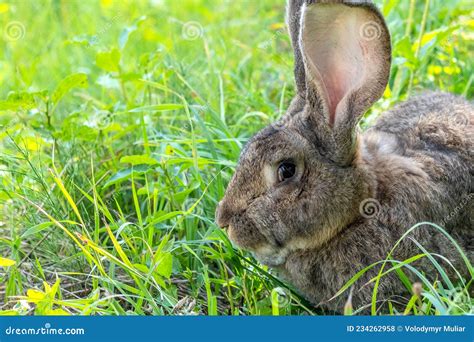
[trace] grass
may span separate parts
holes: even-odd
[[[284,2],[262,1],[245,3],[226,1],[104,1],[99,3],[55,1],[0,3],[0,27],[4,32],[0,44],[0,257],[0,308],[2,314],[169,314],[248,315],[323,314],[246,253],[234,248],[214,222],[215,203],[222,197],[242,146],[257,130],[281,116],[294,93],[291,47],[284,26]],[[368,126],[382,111],[422,89],[440,89],[473,98],[473,10],[469,1],[388,1],[377,1],[389,24],[394,52],[390,84],[382,98],[367,115],[362,125]],[[403,313],[390,303],[378,303],[375,285],[373,302],[367,304],[375,315],[382,308],[392,314],[473,314],[472,279],[449,279],[439,261],[444,258],[420,247],[420,254],[399,262],[388,257],[371,267],[381,268],[375,284],[388,272],[396,272],[414,296],[401,299]],[[428,258],[438,270],[438,279],[428,279],[411,265],[420,258]],[[419,283],[411,284],[403,270],[418,272]],[[361,310],[346,302],[345,314],[356,314]],[[351,283],[338,293],[346,301]],[[461,252],[472,275],[472,262]]]

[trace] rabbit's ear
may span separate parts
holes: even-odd
[[[336,131],[350,127],[354,128],[358,120],[371,105],[380,98],[384,91],[389,77],[391,57],[390,36],[382,16],[373,4],[361,1],[345,2],[337,1],[324,1],[324,3],[314,3],[302,7],[299,42],[303,57],[306,75],[306,97],[319,106],[324,117],[319,119],[324,119],[337,134],[344,133]]]
[[[297,92],[304,98],[306,89],[305,72],[304,64],[299,42],[300,29],[301,13],[302,7],[306,0],[288,0],[287,4],[286,15],[286,22],[291,40],[292,45],[294,53],[294,73]]]

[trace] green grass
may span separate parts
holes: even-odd
[[[0,257],[0,307],[2,314],[250,314],[322,314],[274,275],[241,250],[235,249],[213,221],[216,203],[222,197],[242,146],[257,130],[281,116],[294,93],[291,47],[284,26],[284,1],[168,1],[104,1],[97,3],[85,1],[0,2],[0,100]],[[473,13],[471,1],[390,1],[378,2],[389,23],[394,51],[391,78],[386,93],[364,119],[363,128],[387,108],[422,89],[440,89],[473,98]],[[420,248],[420,254],[402,262],[388,259],[370,267],[381,268],[375,284],[388,272],[396,272],[409,289],[414,286],[413,297],[400,299],[405,312],[397,312],[389,302],[382,306],[392,314],[454,314],[473,313],[472,280],[449,279],[439,263],[442,257]],[[422,289],[410,283],[403,270],[418,272],[410,263],[420,258],[428,258],[440,273],[434,283],[419,273]],[[373,303],[367,303],[375,314],[380,309],[375,290]],[[347,302],[346,314],[359,312]],[[470,261],[465,259],[470,271],[474,274]],[[340,295],[347,299],[349,289]]]

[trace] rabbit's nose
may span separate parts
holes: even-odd
[[[230,212],[227,210],[224,201],[220,201],[217,206],[215,215],[216,217],[216,222],[219,227],[224,229],[229,226],[229,223],[231,216]]]

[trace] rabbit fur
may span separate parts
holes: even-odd
[[[457,242],[472,262],[474,255],[473,212],[473,105],[461,97],[441,92],[429,92],[414,97],[381,115],[373,126],[361,133],[357,126],[365,111],[383,95],[390,73],[391,55],[390,36],[383,17],[373,4],[363,1],[314,1],[290,0],[287,7],[287,23],[294,51],[296,94],[286,113],[279,121],[264,128],[247,143],[241,154],[237,168],[216,211],[216,221],[220,227],[226,228],[230,239],[240,247],[251,251],[259,261],[274,268],[312,302],[340,313],[347,298],[347,294],[333,298],[339,289],[361,269],[384,259],[400,238],[414,225],[421,222],[432,222],[444,228]],[[420,248],[444,256],[435,259],[449,272],[468,281],[471,277],[457,249],[441,231],[424,223],[399,242],[391,257],[396,260],[404,260],[424,252]],[[377,298],[382,304],[388,300],[403,304],[407,289],[393,271],[381,278]],[[356,309],[370,305],[374,283],[365,284],[381,270],[378,266],[370,269],[353,285],[352,304]],[[439,276],[425,256],[411,265],[422,270],[432,284]],[[413,282],[420,280],[409,270],[403,269]],[[279,180],[279,173],[291,175],[292,168],[295,174],[287,179]]]

